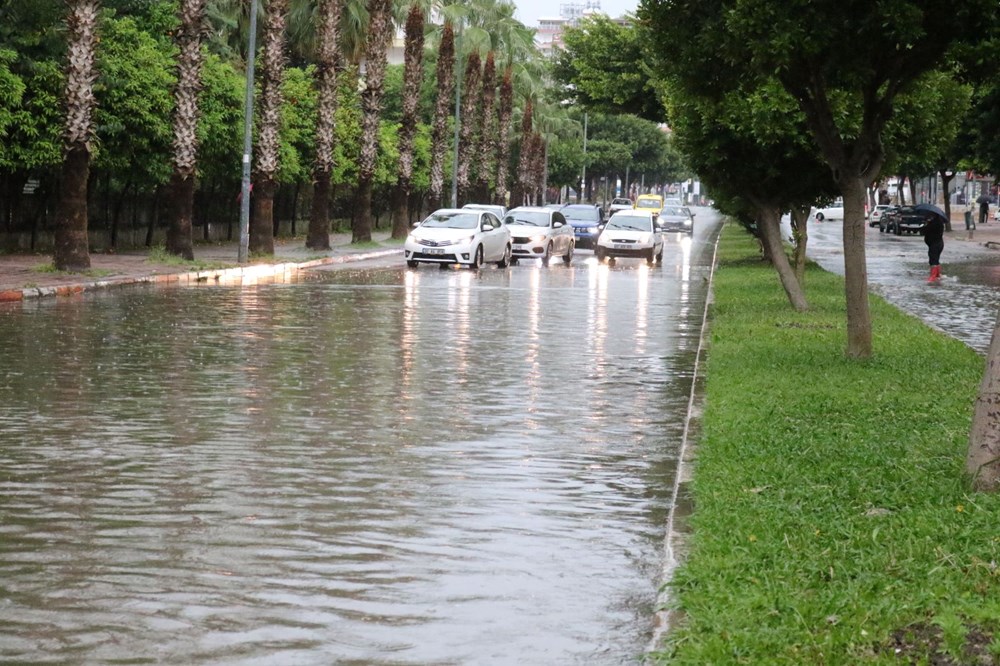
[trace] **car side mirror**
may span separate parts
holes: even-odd
[[[418,221],[413,222],[410,226],[413,228],[414,228],[418,227],[421,223],[422,222],[418,220]]]
[[[602,223],[604,222],[598,224],[597,228],[599,232],[604,230],[606,223]]]
[[[552,225],[554,229],[555,228],[560,228],[564,226],[564,223],[560,221],[554,221]]]

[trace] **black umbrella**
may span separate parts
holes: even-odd
[[[976,202],[981,204],[985,203],[989,203],[990,200],[988,196],[984,195],[980,195],[976,200]]]
[[[943,220],[947,221],[947,217],[942,209],[935,205],[925,203],[914,205],[914,209],[932,214],[938,216]]]

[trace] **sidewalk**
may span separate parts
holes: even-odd
[[[958,210],[954,209],[951,212],[951,226],[952,230],[948,235],[949,239],[974,242],[995,249],[1000,249],[1000,221],[992,219],[992,211],[986,224],[981,225],[977,224],[975,229],[965,229],[964,207]],[[973,211],[973,222],[978,219],[978,213]]]
[[[317,266],[401,254],[401,243],[390,241],[390,230],[379,230],[372,233],[373,243],[360,247],[351,246],[351,233],[331,234],[331,251],[317,251],[306,248],[303,238],[276,239],[274,259],[262,260],[251,259],[248,265],[238,265],[238,242],[194,244],[195,262],[172,261],[159,254],[151,260],[149,250],[136,250],[111,254],[90,254],[91,268],[86,274],[53,271],[51,254],[18,254],[0,255],[0,303],[47,297],[68,296],[88,291],[140,284],[185,284],[204,282],[247,284],[295,273],[300,270]]]

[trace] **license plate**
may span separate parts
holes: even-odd
[[[524,246],[520,244],[513,244],[512,246],[512,250],[522,250]]]
[[[445,253],[444,249],[440,248],[430,248],[427,250],[428,254],[437,255],[441,255]]]
[[[625,250],[628,249],[632,249],[633,246],[632,246],[628,244],[614,244],[614,248],[617,249],[621,249]]]

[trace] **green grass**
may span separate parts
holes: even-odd
[[[213,270],[227,268],[233,265],[229,263],[216,261],[214,262],[199,260],[187,260],[167,252],[164,246],[154,246],[150,248],[148,256],[146,260],[149,263],[154,263],[163,265],[185,267],[192,271]]]
[[[971,493],[962,475],[973,403],[985,361],[974,351],[872,296],[874,358],[863,362],[847,360],[843,279],[810,265],[806,280],[811,312],[797,315],[789,306],[773,269],[757,260],[756,245],[738,227],[726,226],[720,250],[706,365],[706,403],[692,484],[695,506],[688,558],[674,578],[671,595],[683,618],[653,661],[675,664],[806,664],[995,663],[1000,649],[1000,496]],[[973,661],[970,654],[986,655],[986,662]]]

